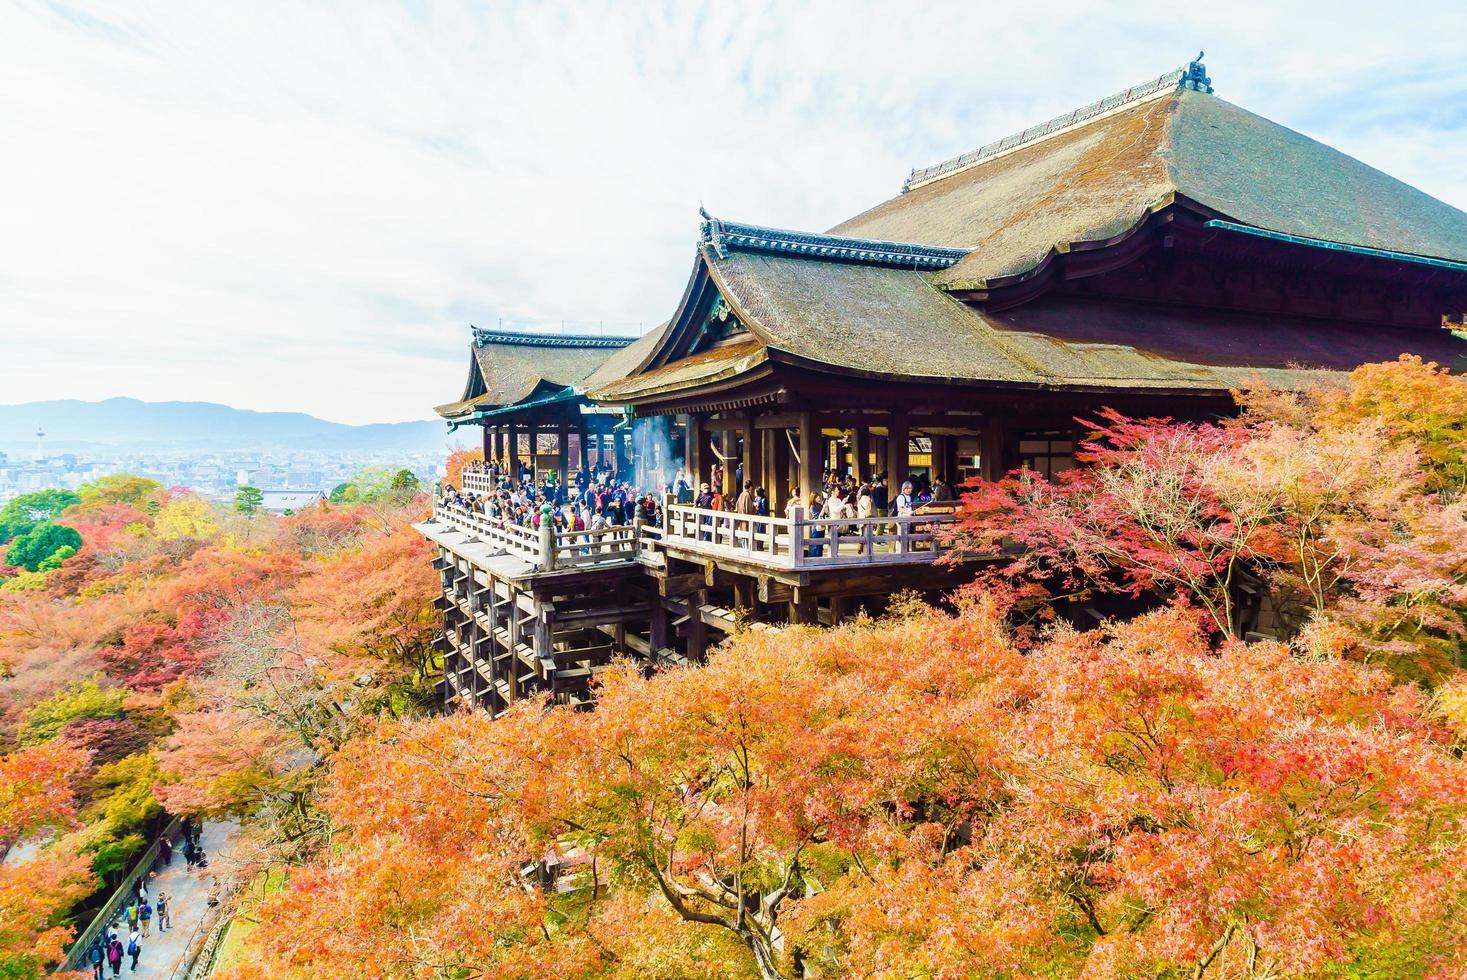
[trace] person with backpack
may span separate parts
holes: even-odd
[[[160,934],[166,932],[171,923],[169,917],[169,897],[166,892],[160,891],[158,897],[156,910],[157,914],[158,926]]]
[[[93,980],[103,980],[105,973],[106,954],[104,948],[103,941],[99,938],[90,947],[88,953],[88,961],[92,969]]]
[[[131,964],[130,968],[131,972],[136,972],[140,955],[142,950],[141,933],[135,928],[130,935],[126,949],[127,953],[131,958]]]
[[[114,978],[120,975],[124,951],[123,943],[115,935],[108,943],[106,955],[107,962],[111,965]]]
[[[145,898],[139,908],[139,918],[141,926],[141,936],[146,937],[150,936],[151,922],[154,912],[154,910],[152,906]]]

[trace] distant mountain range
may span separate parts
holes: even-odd
[[[213,450],[282,448],[287,449],[350,450],[440,450],[448,443],[447,428],[442,422],[417,421],[363,425],[335,423],[297,412],[259,412],[204,402],[146,402],[130,398],[115,398],[94,402],[67,399],[0,406],[0,451],[29,451],[35,447],[37,426],[44,430],[46,452],[76,451],[106,447]]]

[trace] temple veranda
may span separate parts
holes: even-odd
[[[477,425],[485,459],[569,484],[574,473],[602,467],[646,489],[667,485],[681,468],[732,499],[746,480],[769,496],[770,518],[701,509],[663,499],[664,525],[549,535],[439,504],[421,530],[438,548],[447,694],[496,712],[532,692],[549,690],[561,702],[583,702],[596,673],[618,654],[652,663],[697,661],[734,628],[786,623],[836,623],[907,588],[935,597],[972,576],[973,567],[939,562],[950,506],[902,517],[811,521],[803,505],[831,474],[860,484],[885,473],[887,486],[998,477],[1018,467],[1050,480],[1075,465],[1082,420],[1109,408],[1131,416],[1210,420],[1236,412],[1235,390],[1262,384],[1284,392],[1341,383],[1354,367],[1410,353],[1456,370],[1467,361],[1467,214],[1327,146],[1219,98],[1200,59],[949,160],[911,171],[897,194],[825,232],[792,231],[701,215],[691,272],[669,319],[638,339],[473,329],[467,383],[458,400],[437,408],[452,429]],[[1240,604],[1239,633],[1278,627],[1265,596]]]

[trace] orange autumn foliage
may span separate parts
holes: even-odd
[[[0,974],[8,976],[36,975],[60,959],[74,931],[60,921],[63,912],[95,887],[86,859],[63,844],[44,846],[25,861],[0,863]],[[0,854],[25,835],[65,829],[75,818],[71,780],[86,761],[86,754],[60,742],[26,748],[0,759]]]
[[[1406,972],[1455,971],[1467,964],[1467,925],[1452,911],[1467,891],[1467,767],[1428,701],[1384,672],[1336,658],[1320,659],[1272,642],[1211,647],[1197,614],[1177,607],[1092,633],[1062,632],[1021,656],[990,608],[970,604],[956,616],[936,613],[833,630],[742,634],[702,666],[645,677],[631,667],[610,673],[592,713],[525,703],[497,721],[473,713],[383,728],[337,755],[323,802],[337,830],[334,845],[292,876],[289,888],[260,909],[272,928],[255,932],[237,977],[400,975],[525,976],[876,976],[1249,974],[1318,975],[1347,962]],[[561,868],[555,889],[533,888],[539,861]]]

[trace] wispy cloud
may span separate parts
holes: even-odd
[[[940,2],[913,5],[791,4],[138,4],[49,2],[0,7],[0,393],[8,400],[66,396],[212,399],[252,408],[292,408],[353,422],[418,417],[459,390],[468,321],[657,323],[675,307],[691,258],[699,202],[727,216],[794,227],[824,228],[893,194],[908,169],[935,161],[1180,63],[1204,46],[1221,96],[1328,142],[1462,207],[1467,204],[1467,94],[1457,50],[1467,19],[1461,5],[1427,5],[1406,17],[1396,4],[1231,4],[1194,10],[1172,4],[1050,4],[1041,18],[1027,8]]]

